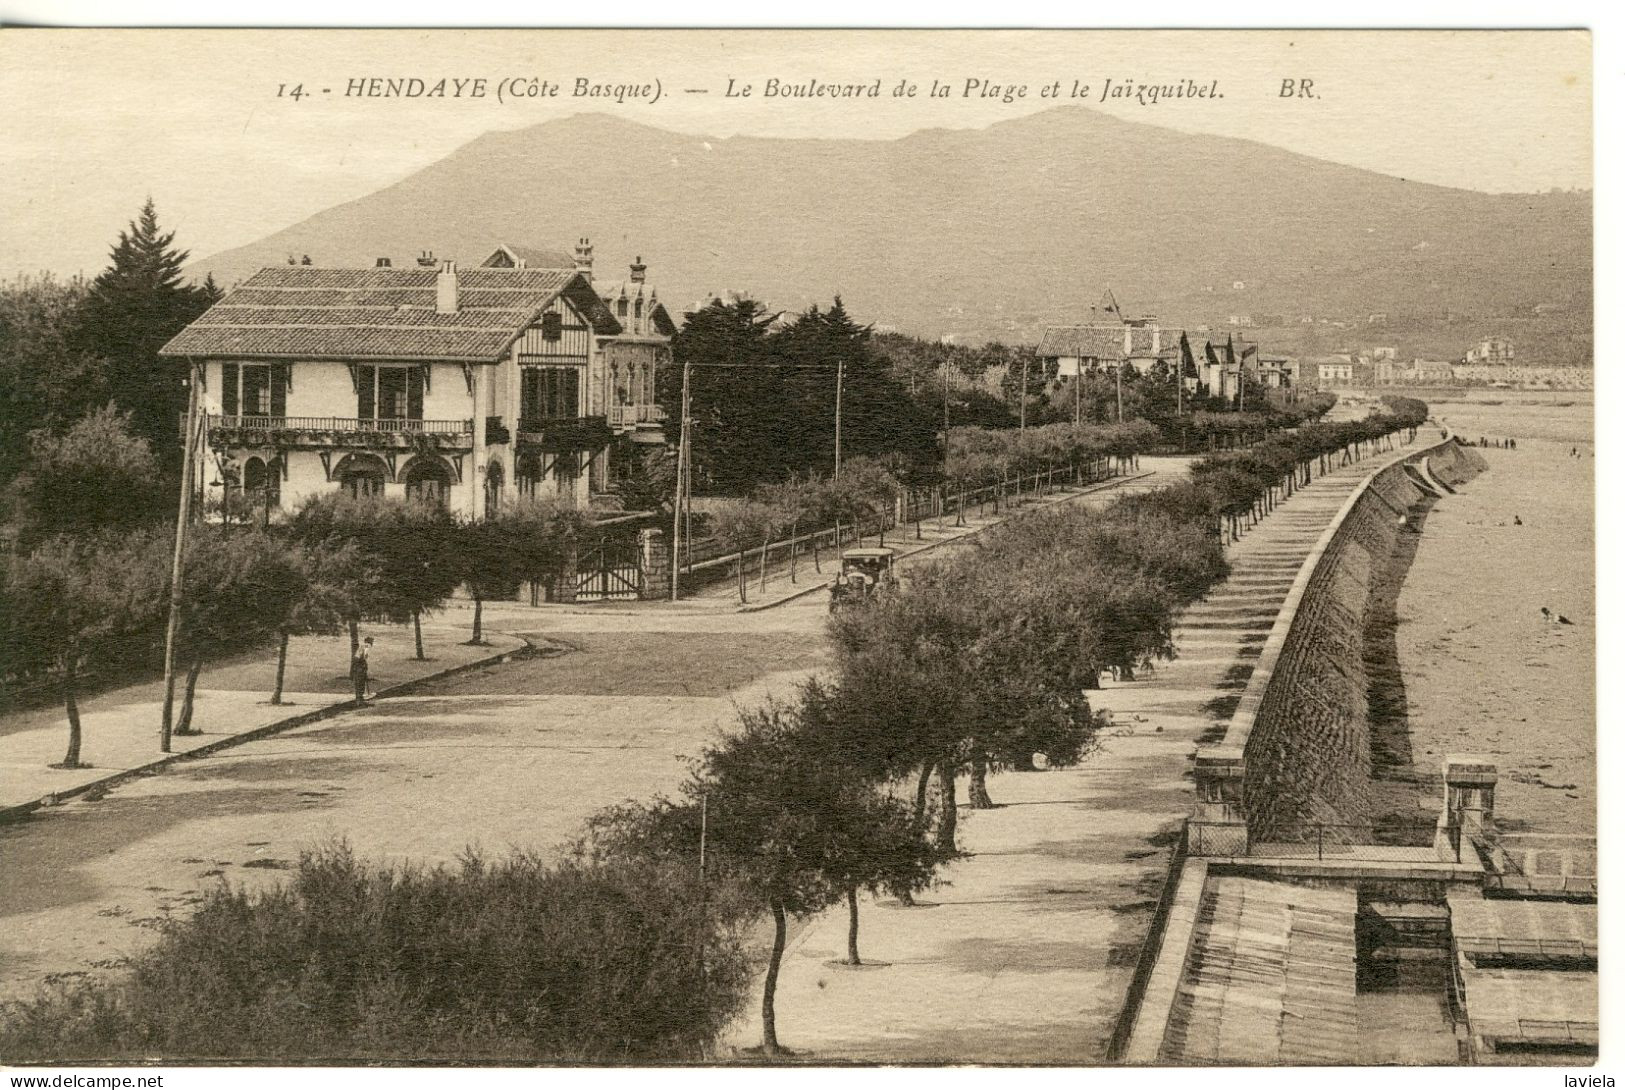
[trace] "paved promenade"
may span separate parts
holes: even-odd
[[[62,704],[55,703],[0,717],[0,810],[71,792],[163,759],[159,746],[163,682],[150,681],[80,698],[82,768],[68,770],[49,767],[63,758],[69,732]],[[282,705],[269,704],[275,677],[275,649],[244,655],[205,668],[199,679],[192,725],[201,733],[172,737],[172,753],[180,754],[352,701],[348,635],[330,638],[312,637],[290,640]],[[372,688],[379,692],[523,647],[522,639],[487,631],[488,646],[467,646],[470,630],[455,611],[449,623],[426,623],[423,627],[426,661],[417,661],[411,626],[364,626],[363,634],[375,638],[371,671]],[[177,679],[175,713],[178,719],[184,677]]]
[[[1167,870],[1170,849],[1192,801],[1187,758],[1199,740],[1223,729],[1301,562],[1354,487],[1378,462],[1371,459],[1315,480],[1231,548],[1232,577],[1184,614],[1175,632],[1180,657],[1143,680],[1106,686],[1094,703],[1112,711],[1115,723],[1099,751],[1078,769],[994,775],[989,789],[998,809],[961,812],[960,845],[972,855],[950,869],[948,884],[906,909],[887,899],[863,904],[859,950],[874,966],[844,967],[847,916],[843,905],[806,925],[786,954],[777,1003],[779,1039],[810,1061],[1102,1063]],[[754,1011],[731,1032],[730,1044],[742,1049],[759,1042],[759,1020]]]

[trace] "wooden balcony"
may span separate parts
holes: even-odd
[[[550,453],[562,453],[597,450],[609,444],[615,435],[605,416],[583,416],[579,417],[563,417],[521,418],[518,423],[516,438],[516,448],[521,451],[536,451]]]
[[[474,427],[473,420],[378,419],[241,415],[207,417],[207,433],[211,448],[271,446],[281,449],[326,449],[330,448],[472,450]],[[185,418],[180,424],[184,433]]]
[[[659,404],[638,404],[634,405],[612,405],[609,410],[609,424],[615,428],[627,428],[642,425],[657,425],[663,422],[666,415],[664,410]]]

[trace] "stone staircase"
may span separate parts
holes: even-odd
[[[1357,1042],[1355,935],[1356,897],[1352,891],[1312,889],[1226,875],[1210,879],[1202,895],[1192,947],[1165,1036],[1161,1058],[1167,1062],[1198,1064],[1227,1063],[1328,1064],[1350,1062]]]

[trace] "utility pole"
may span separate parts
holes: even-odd
[[[1019,393],[1020,405],[1019,416],[1020,422],[1019,427],[1024,430],[1026,426],[1026,408],[1029,371],[1029,358],[1024,352],[1022,362],[1022,372],[1021,385]]]
[[[833,477],[838,478],[841,466],[842,412],[844,377],[844,358],[837,358],[837,377],[835,411],[834,462]]]
[[[1119,424],[1123,423],[1124,414],[1123,407],[1122,374],[1123,361],[1119,361],[1115,368],[1116,382],[1117,420]]]
[[[676,602],[679,597],[679,581],[683,517],[686,504],[686,481],[688,474],[688,456],[690,440],[689,408],[691,365],[686,359],[683,368],[680,408],[680,438],[677,458],[672,537],[671,547],[670,600]]]
[[[1074,374],[1075,410],[1075,426],[1081,426],[1081,396],[1082,374],[1082,364],[1081,357],[1076,366],[1076,370]]]
[[[201,369],[195,362],[190,362],[188,405],[183,452],[182,482],[177,519],[171,575],[170,604],[166,628],[164,667],[165,692],[160,733],[160,751],[167,753],[171,751],[175,680],[175,654],[180,616],[183,606],[183,574],[186,531],[189,523],[193,482],[194,447],[198,439],[197,426]]]

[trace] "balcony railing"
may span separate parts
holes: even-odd
[[[638,404],[636,405],[614,405],[609,407],[609,421],[612,426],[620,427],[646,423],[659,423],[665,420],[665,410],[659,404]]]
[[[440,434],[450,435],[473,434],[473,420],[374,419],[325,417],[304,417],[245,415],[228,416],[220,415],[208,418],[210,428],[233,428],[274,431],[387,432]]]
[[[607,445],[613,438],[613,432],[604,416],[581,416],[577,417],[521,417],[516,428],[516,438],[519,448],[559,453],[597,449]]]

